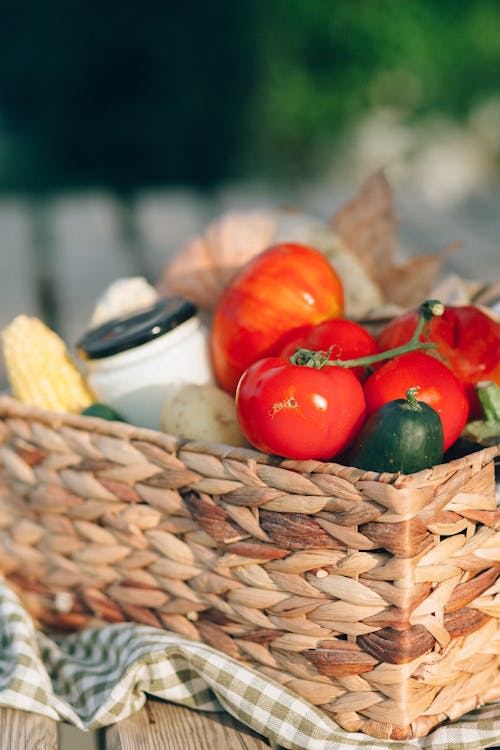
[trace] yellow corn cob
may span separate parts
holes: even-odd
[[[80,372],[71,358],[63,340],[38,318],[19,314],[2,332],[3,352],[7,374],[12,393],[17,399],[27,404],[59,412],[69,412],[78,413],[95,401]]]

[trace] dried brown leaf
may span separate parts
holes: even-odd
[[[429,294],[435,286],[444,263],[449,254],[459,247],[458,243],[453,243],[445,246],[440,252],[426,255],[418,255],[399,265],[392,265],[387,271],[385,279],[379,281],[387,301],[405,307],[411,307],[420,304]]]
[[[397,222],[394,214],[392,190],[383,171],[378,171],[364,182],[357,194],[342,207],[331,219],[331,226],[342,238],[350,250],[358,256],[374,279],[382,285],[395,260],[397,241]]]
[[[384,296],[385,303],[409,307],[419,304],[429,295],[436,284],[444,262],[450,253],[458,247],[458,243],[449,244],[437,253],[417,255],[402,263],[397,262],[398,239],[397,235],[398,221],[395,214],[392,189],[383,171],[378,171],[364,182],[357,194],[335,213],[330,220],[331,226],[341,237],[349,248],[361,261],[372,278],[380,287]]]

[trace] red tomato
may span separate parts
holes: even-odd
[[[294,459],[312,459],[329,460],[346,449],[354,439],[365,419],[365,401],[361,384],[355,375],[347,369],[332,366],[316,369],[307,366],[293,365],[288,361],[277,357],[269,357],[257,361],[248,368],[240,379],[236,394],[236,406],[238,419],[243,432],[251,444],[261,451]]]
[[[280,338],[286,331],[307,324],[315,324],[329,318],[342,316],[344,299],[341,281],[325,256],[312,248],[298,244],[284,243],[272,246],[250,261],[227,288],[216,308],[211,329],[210,342],[212,360],[217,381],[222,388],[231,393],[235,392],[239,377],[252,362],[273,353]]]
[[[307,326],[291,331],[282,338],[277,355],[287,360],[295,353],[297,348],[304,348],[325,353],[331,348],[329,359],[333,360],[338,359],[344,360],[362,357],[378,353],[379,348],[373,336],[364,328],[360,325],[344,318],[327,320],[315,326]],[[350,368],[363,381],[367,375],[367,369],[363,367]]]
[[[472,416],[479,416],[481,412],[473,385],[481,380],[492,380],[500,386],[500,325],[475,306],[450,306],[445,308],[443,316],[431,318],[429,339],[439,345],[433,353],[449,366],[457,377],[465,384]],[[380,333],[376,339],[382,351],[401,345],[410,339],[417,325],[418,311],[414,310],[406,313],[392,320]],[[426,337],[422,333],[421,340]]]
[[[398,398],[404,398],[408,389],[415,386],[419,388],[417,395],[418,400],[425,402],[439,413],[443,427],[445,451],[459,437],[467,421],[469,413],[469,406],[464,386],[447,366],[434,357],[416,350],[387,361],[372,374],[365,383],[364,388],[368,415],[370,415],[385,403]]]

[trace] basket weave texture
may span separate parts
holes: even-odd
[[[412,475],[378,474],[332,463],[284,460],[247,449],[185,441],[157,432],[94,418],[56,414],[25,406],[7,396],[0,396],[0,567],[41,629],[70,630],[128,620],[165,628],[211,645],[255,667],[323,709],[343,728],[377,737],[401,739],[426,735],[434,726],[500,696],[500,531],[495,496],[494,459],[500,452],[498,445]]]

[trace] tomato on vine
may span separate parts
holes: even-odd
[[[395,399],[404,398],[408,389],[416,387],[418,400],[426,403],[438,413],[442,421],[445,450],[455,442],[465,427],[469,414],[469,405],[464,386],[448,367],[433,356],[420,351],[413,351],[388,360],[376,369],[366,382],[364,388],[368,415],[372,414],[384,404]]]
[[[380,351],[374,337],[364,328],[359,324],[345,318],[328,319],[317,325],[308,325],[288,332],[281,340],[277,355],[285,359],[292,357],[296,352],[300,348],[323,352],[328,355],[330,360],[346,360],[375,354]],[[367,367],[354,367],[350,369],[362,380],[367,377]]]
[[[439,415],[443,434],[443,450],[449,448],[462,433],[469,417],[469,404],[464,386],[447,365],[433,355],[437,343],[419,339],[426,326],[434,317],[442,316],[445,308],[439,300],[428,300],[420,306],[417,322],[405,343],[391,349],[350,359],[330,358],[331,353],[299,348],[288,360],[273,356],[257,360],[242,374],[236,393],[236,409],[241,428],[250,443],[260,450],[292,458],[329,460],[349,448],[367,418],[387,403],[405,397],[410,389],[418,394],[418,400],[428,405]],[[376,367],[363,386],[355,372],[356,368]],[[304,327],[300,334],[308,336],[311,332]],[[285,345],[291,344],[293,337],[291,333]]]
[[[447,306],[442,316],[431,318],[427,331],[423,331],[420,336],[421,340],[427,339],[438,345],[432,353],[451,368],[454,374],[464,383],[469,401],[472,415],[477,417],[481,413],[474,386],[481,380],[491,380],[500,385],[500,325],[480,309],[472,305]],[[400,345],[409,339],[416,327],[419,314],[417,310],[412,310],[395,318],[384,327],[376,338],[381,350],[388,350]]]
[[[343,451],[350,445],[364,422],[366,411],[362,386],[354,373],[341,367],[327,366],[319,368],[297,365],[278,357],[268,357],[257,361],[248,368],[240,379],[236,393],[236,406],[238,419],[242,430],[249,442],[258,450],[292,459],[309,459],[330,460]]]

